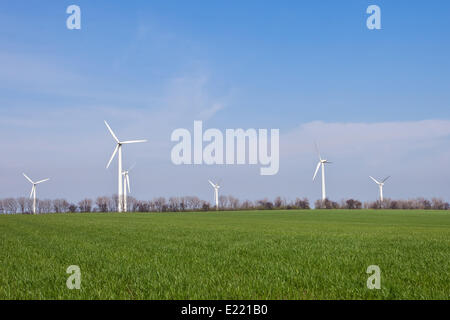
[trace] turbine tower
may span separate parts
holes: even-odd
[[[130,168],[122,173],[123,174],[124,192],[124,198],[123,196],[124,202],[124,212],[127,212],[127,189],[129,194],[130,192],[131,194],[130,186],[129,171],[131,171],[134,166],[134,163]]]
[[[220,187],[218,183],[216,184],[215,185],[212,181],[208,180],[211,185],[214,189],[215,195],[215,202],[216,210],[219,210],[218,201],[218,191]]]
[[[32,184],[32,189],[30,194],[30,198],[34,197],[33,198],[33,214],[36,214],[36,186],[41,183],[47,181],[51,179],[46,178],[48,179],[41,180],[37,182],[33,182],[25,173],[23,173],[24,177]]]
[[[322,175],[322,200],[323,202],[326,198],[325,176],[325,164],[331,163],[333,163],[325,159],[322,159],[318,148],[316,143],[316,150],[318,154],[319,160],[313,177],[313,181],[314,181],[320,167],[321,167]]]
[[[130,144],[137,143],[147,142],[147,140],[136,140],[124,141],[120,141],[114,133],[106,121],[104,121],[107,127],[117,144],[111,157],[106,167],[107,169],[118,152],[118,212],[123,212],[123,191],[122,176],[123,172],[122,167],[122,146],[126,144]]]
[[[380,181],[382,182],[377,181],[376,179],[371,176],[369,176],[374,182],[378,184],[380,193],[380,201],[383,202],[383,188],[385,181],[389,179],[391,177],[389,176],[387,177],[382,180]]]

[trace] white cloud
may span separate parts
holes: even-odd
[[[301,125],[297,128],[283,135],[282,142],[283,148],[286,154],[299,153],[312,149],[313,142],[317,141],[321,149],[326,150],[331,154],[344,155],[360,154],[362,152],[406,152],[414,150],[426,149],[437,146],[445,139],[450,138],[450,121],[446,120],[425,120],[421,121],[399,122],[359,123],[327,123],[318,121],[306,123]]]

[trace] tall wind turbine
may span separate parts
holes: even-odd
[[[34,182],[24,173],[23,172],[24,177],[32,184],[32,189],[30,194],[30,198],[34,197],[33,198],[33,214],[36,214],[36,186],[41,183],[50,180],[50,179],[46,178],[48,179],[46,179],[35,182]]]
[[[389,179],[391,177],[389,176],[380,181],[378,181],[371,176],[369,176],[374,182],[378,184],[380,193],[380,201],[383,202],[383,188],[385,181]]]
[[[124,198],[123,196],[124,202],[124,212],[127,212],[127,189],[129,194],[130,192],[131,194],[130,186],[129,171],[131,171],[134,166],[134,163],[128,170],[124,171],[123,172],[124,193]]]
[[[320,167],[321,167],[322,175],[322,200],[323,202],[326,198],[325,176],[325,164],[331,163],[333,163],[325,159],[322,159],[318,148],[316,143],[315,147],[318,154],[319,160],[313,177],[313,181],[314,181]]]
[[[216,210],[219,210],[218,193],[218,191],[220,187],[218,183],[216,184],[215,185],[212,181],[208,180],[211,185],[214,189],[215,195],[215,202]]]
[[[123,197],[122,170],[122,146],[125,144],[129,144],[147,142],[147,140],[136,140],[124,141],[120,141],[114,133],[106,121],[104,121],[107,127],[117,144],[111,157],[106,167],[107,169],[118,152],[118,212],[123,212]]]

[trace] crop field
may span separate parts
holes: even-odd
[[[27,215],[0,215],[0,299],[450,299],[450,213],[443,211],[310,210],[306,211],[272,211],[178,213],[111,213]],[[80,266],[81,273],[81,290],[68,290],[66,269],[72,265]],[[369,275],[365,271],[372,264],[381,268],[381,289],[369,290],[366,285]]]

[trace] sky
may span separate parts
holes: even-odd
[[[22,172],[34,179],[52,178],[37,188],[38,198],[66,198],[72,201],[117,193],[117,161],[105,169],[115,145],[103,122],[107,120],[121,140],[148,138],[147,144],[124,146],[124,168],[137,163],[130,175],[132,196],[140,199],[192,195],[213,201],[213,190],[206,180],[222,180],[221,193],[251,200],[281,196],[289,200],[307,196],[312,202],[321,196],[320,180],[311,181],[318,159],[314,146],[316,140],[323,156],[333,162],[326,169],[328,198],[338,201],[345,198],[376,200],[379,188],[368,178],[391,176],[384,188],[385,198],[439,197],[450,201],[450,26],[448,1],[228,1],[51,1],[17,0],[0,2],[0,134],[2,138],[0,162],[0,198],[27,196],[31,189]],[[237,128],[280,129],[280,170],[275,176],[260,176],[259,165],[173,165],[170,155],[175,143],[169,139],[176,128],[193,129],[194,120],[202,120],[204,128],[230,129]],[[81,8],[81,30],[68,30],[66,8],[73,3]],[[369,30],[366,25],[368,6],[374,4],[381,8],[381,30]]]

